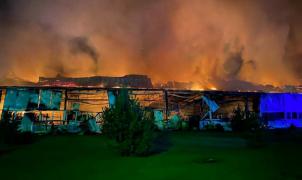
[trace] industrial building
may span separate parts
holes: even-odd
[[[156,120],[166,122],[176,117],[184,121],[188,121],[193,117],[197,117],[200,119],[229,121],[234,109],[238,106],[248,112],[255,112],[259,114],[261,118],[261,122],[272,128],[286,128],[292,125],[298,127],[302,127],[302,94],[296,93],[278,93],[256,92],[207,91],[180,90],[145,88],[127,88],[130,97],[139,101],[142,106],[155,112]],[[102,123],[101,114],[104,108],[114,105],[114,100],[120,89],[121,88],[108,88],[54,87],[0,87],[0,119],[21,120],[26,116],[34,123],[33,131],[38,132],[47,130],[50,126],[57,125],[66,125],[71,122],[78,121],[82,121],[86,119],[93,118],[98,123]]]

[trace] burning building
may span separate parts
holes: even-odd
[[[42,1],[30,0],[22,2],[15,0],[8,0],[0,4],[0,39],[1,43],[0,54],[0,85],[21,87],[2,87],[2,111],[23,112],[42,112],[40,120],[47,117],[60,122],[67,119],[73,119],[68,112],[94,113],[100,112],[103,107],[108,105],[108,96],[115,93],[117,87],[127,87],[131,96],[139,99],[143,105],[161,111],[168,120],[172,111],[186,118],[197,114],[202,115],[207,109],[203,102],[209,99],[216,102],[219,108],[211,115],[226,118],[238,104],[248,110],[256,111],[269,121],[276,118],[276,112],[279,119],[300,118],[300,110],[281,108],[285,105],[291,107],[287,101],[300,103],[297,85],[301,84],[301,50],[302,44],[301,27],[301,2],[289,0],[266,0],[242,0],[230,1],[196,0],[146,1],[142,3],[136,0],[122,1],[79,0],[75,2],[65,0],[46,0]],[[267,102],[276,102],[280,108],[270,109],[265,104],[275,104]],[[17,78],[4,78],[12,72]],[[114,76],[128,75],[120,77],[99,76],[100,74]],[[153,86],[150,77],[160,86]],[[271,92],[282,92],[279,97]],[[63,75],[51,79],[57,74]],[[149,75],[132,75],[141,73]],[[284,92],[294,92],[289,94]]]
[[[240,107],[247,112],[254,112],[260,115],[262,123],[273,128],[285,128],[291,126],[302,127],[302,112],[301,108],[302,102],[302,94],[296,93],[276,93],[254,92],[216,91],[203,91],[183,90],[161,89],[127,88],[130,98],[135,99],[145,108],[154,111],[156,118],[156,123],[163,122],[172,122],[177,119],[190,122],[193,117],[197,122],[205,120],[222,120],[225,122],[229,122],[235,108]],[[31,117],[36,132],[41,132],[49,129],[51,125],[66,125],[71,122],[80,122],[93,117],[98,123],[102,123],[101,114],[104,108],[109,107],[115,103],[116,96],[119,92],[121,88],[79,87],[0,87],[0,115],[1,119],[20,120],[27,116]]]

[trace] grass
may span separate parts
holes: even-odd
[[[169,180],[182,179],[188,180],[193,179],[203,179],[207,180],[216,179],[237,179],[244,180],[255,179],[259,180],[263,179],[270,180],[302,179],[301,164],[301,159],[302,145],[298,143],[283,142],[273,143],[261,148],[251,148],[246,146],[246,141],[233,135],[224,134],[202,133],[188,133],[180,132],[178,133],[171,133],[169,136],[173,145],[165,152],[148,157],[120,157],[117,152],[113,150],[106,138],[93,136],[66,136],[46,137],[31,145],[24,146],[4,155],[0,156],[0,179],[29,179],[33,180],[38,179],[95,179],[121,179],[158,180],[165,179]]]

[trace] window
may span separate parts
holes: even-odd
[[[292,119],[298,119],[297,112],[293,112],[292,115]]]
[[[285,117],[285,116],[284,112],[270,112],[268,113],[263,113],[262,116],[264,120],[269,121],[284,119]]]
[[[300,111],[299,115],[299,119],[302,119],[302,113]]]
[[[291,114],[289,111],[287,114],[287,119],[292,119]]]

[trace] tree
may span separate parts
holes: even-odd
[[[20,125],[20,121],[14,120],[9,120],[13,117],[11,115],[8,111],[3,111],[2,118],[2,119],[0,122],[0,143],[9,144],[28,144],[33,142],[34,138],[33,139],[33,134],[30,132],[24,132],[19,130]]]
[[[242,110],[241,109],[239,105],[236,109],[234,109],[232,118],[231,119],[231,126],[233,131],[237,132],[244,131],[245,127],[244,122],[244,111]]]
[[[143,109],[137,101],[129,98],[128,91],[124,89],[119,91],[116,100],[115,105],[111,107],[104,110],[102,116],[104,120],[103,131],[109,138],[114,139],[117,143],[120,151],[122,155],[128,156],[137,155],[147,155],[152,145],[152,143],[155,137],[154,132],[155,128],[154,121],[154,117],[152,112],[149,112]]]
[[[232,119],[231,117],[231,122],[232,130],[238,132],[248,131],[251,130],[255,130],[259,128],[259,117],[257,113],[253,112],[251,112],[247,113],[238,106],[235,110],[234,108]]]

